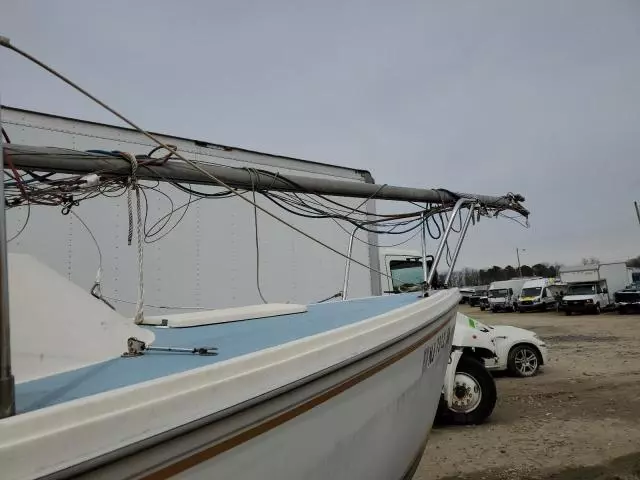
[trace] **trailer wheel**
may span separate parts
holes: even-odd
[[[452,404],[448,406],[441,404],[437,415],[439,421],[446,423],[460,425],[481,424],[490,416],[494,409],[497,397],[497,392],[495,382],[491,374],[487,371],[482,362],[469,355],[463,355],[460,359],[455,373],[452,400]]]

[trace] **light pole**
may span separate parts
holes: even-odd
[[[526,252],[526,249],[519,249],[517,246],[516,248],[516,252],[518,265],[518,269],[519,277],[522,278],[521,264],[520,261],[519,253],[522,252]]]
[[[638,219],[639,224],[640,222],[640,206],[638,202],[634,201],[634,204],[636,212]]]

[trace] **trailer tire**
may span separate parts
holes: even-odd
[[[492,376],[481,361],[470,355],[465,354],[460,359],[456,369],[456,379],[454,383],[454,392],[453,396],[456,406],[453,408],[442,403],[439,407],[436,417],[439,423],[462,425],[481,424],[490,416],[494,409],[497,398],[496,384]]]

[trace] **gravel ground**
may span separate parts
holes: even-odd
[[[464,480],[555,479],[640,480],[640,315],[622,315],[614,314],[565,316],[557,313],[488,313],[463,305],[461,311],[487,324],[508,324],[536,331],[550,348],[550,361],[540,374],[530,379],[513,378],[497,374],[498,402],[490,419],[482,426],[434,428],[414,480]]]

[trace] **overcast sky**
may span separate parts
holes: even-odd
[[[640,254],[640,230],[631,202],[640,199],[640,1],[537,0],[533,1],[279,1],[147,1],[143,2],[31,1],[3,1],[0,11],[0,34],[9,36],[16,45],[42,58],[150,130],[370,170],[378,183],[489,193],[522,192],[532,213],[529,230],[508,220],[484,221],[472,231],[463,251],[460,267],[516,264],[515,247],[525,248],[522,263],[550,262],[577,263],[584,255],[612,261]],[[0,51],[0,94],[7,105],[110,123],[119,122],[49,75],[8,51]]]

